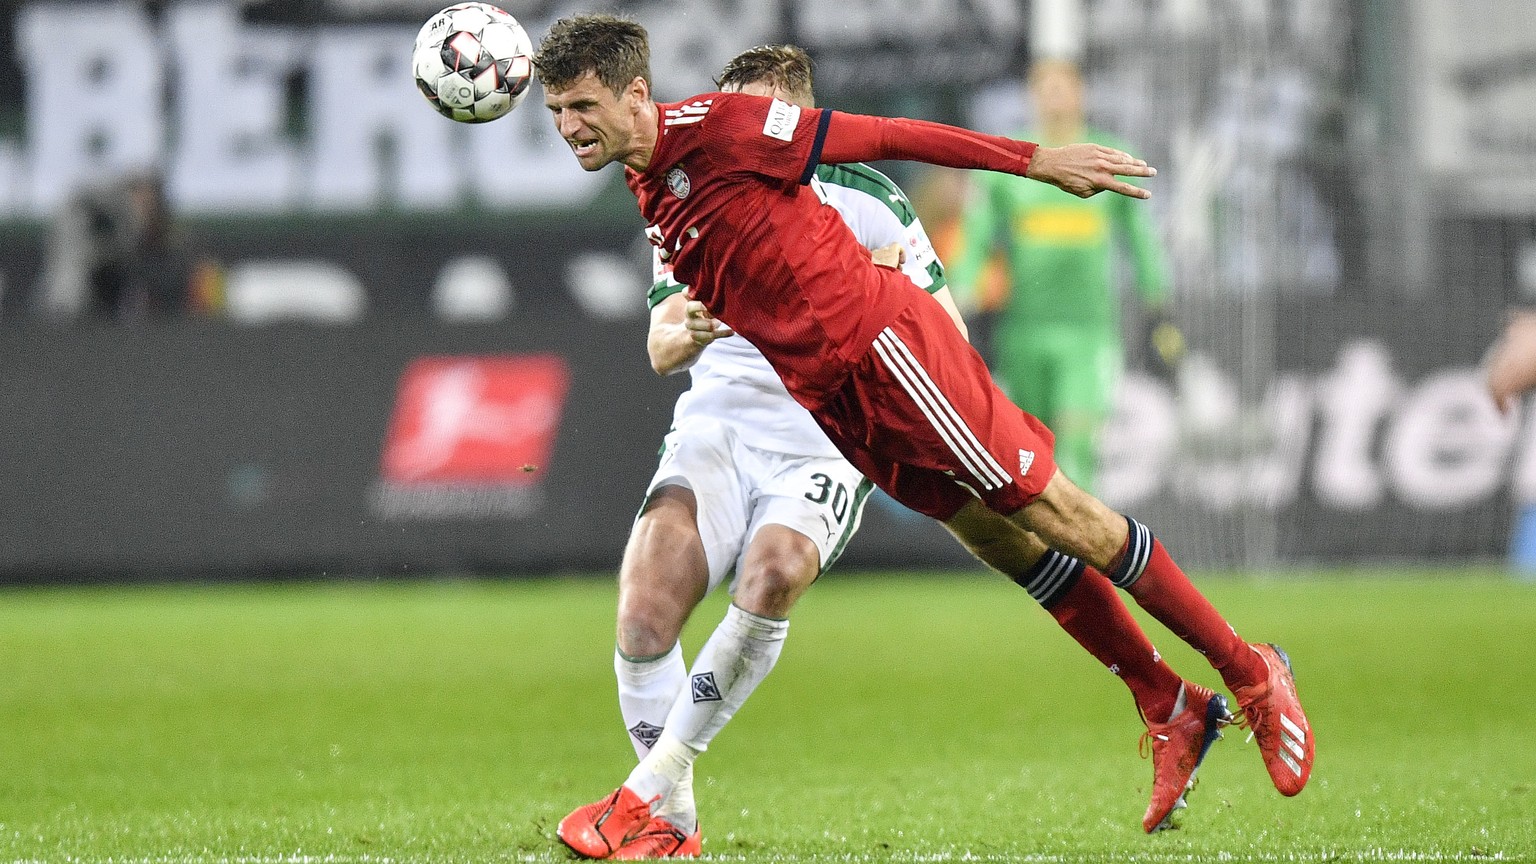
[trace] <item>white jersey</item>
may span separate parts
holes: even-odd
[[[792,399],[769,362],[740,334],[717,340],[706,347],[690,369],[691,388],[679,397],[674,410],[674,427],[691,417],[706,417],[732,425],[743,443],[762,450],[799,455],[836,457],[840,455],[807,411]],[[820,165],[811,183],[821,198],[836,209],[860,243],[870,250],[899,243],[906,252],[902,270],[917,285],[932,294],[946,285],[943,268],[910,203],[897,185],[879,171],[860,163],[841,165]],[[653,251],[655,280],[647,302],[652,308],[667,297],[685,290]]]

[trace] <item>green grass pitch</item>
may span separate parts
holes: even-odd
[[[1277,640],[1290,651],[1319,741],[1316,773],[1303,795],[1285,800],[1272,790],[1255,748],[1235,729],[1213,748],[1179,829],[1148,837],[1139,831],[1151,770],[1136,754],[1140,729],[1128,693],[1011,584],[983,576],[833,574],[802,601],[779,667],[700,761],[696,778],[707,858],[725,861],[1283,862],[1536,860],[1536,586],[1487,573],[1425,573],[1407,577],[1202,578],[1202,585],[1246,637]],[[0,860],[166,864],[565,861],[552,827],[570,809],[611,790],[633,763],[612,694],[612,581],[598,578],[527,581],[29,590],[0,592]],[[1188,678],[1218,684],[1208,665],[1154,624],[1152,638]],[[718,595],[701,608],[684,639],[691,656],[724,609]]]

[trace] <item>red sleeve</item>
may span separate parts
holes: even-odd
[[[819,154],[811,154],[814,161],[834,164],[889,159],[913,161],[954,168],[989,170],[1024,176],[1037,145],[1030,142],[989,135],[953,126],[913,119],[890,118],[829,111],[832,120],[827,123]]]
[[[805,109],[777,99],[753,95],[713,93],[707,113],[698,129],[704,134],[704,147],[723,164],[782,181],[808,183],[817,163],[816,157],[828,112],[816,109]]]

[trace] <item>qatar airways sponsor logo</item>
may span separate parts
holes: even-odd
[[[1536,502],[1536,409],[1529,402],[1511,417],[1501,416],[1486,393],[1482,372],[1472,367],[1441,367],[1413,382],[1396,372],[1388,345],[1372,338],[1344,343],[1329,368],[1313,374],[1290,372],[1279,374],[1260,392],[1244,398],[1238,378],[1206,356],[1189,357],[1174,389],[1145,375],[1132,374],[1124,381],[1112,419],[1101,437],[1100,493],[1113,506],[1126,507],[1168,500],[1219,512],[1246,510],[1277,511],[1307,501],[1336,512],[1364,513],[1390,503],[1426,513],[1446,513],[1494,504],[1506,497],[1521,503]]]
[[[762,135],[791,143],[801,114],[801,107],[774,98],[771,105],[762,131]]]

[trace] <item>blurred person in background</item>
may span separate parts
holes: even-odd
[[[63,319],[135,320],[187,312],[208,312],[218,305],[218,269],[210,260],[194,257],[177,231],[160,174],[146,171],[81,189],[66,202],[50,228],[39,302],[48,316]]]
[[[1485,387],[1498,410],[1510,422],[1517,422],[1522,398],[1536,386],[1536,309],[1518,305],[1507,313],[1503,328],[1486,352],[1482,365]],[[1516,496],[1516,512],[1509,542],[1509,562],[1514,570],[1529,578],[1536,577],[1536,504]]]
[[[969,177],[974,193],[966,209],[951,262],[951,280],[963,308],[989,313],[988,361],[999,383],[1016,404],[1042,420],[1056,435],[1056,457],[1062,471],[1084,490],[1096,487],[1098,433],[1109,416],[1124,361],[1116,277],[1116,253],[1123,242],[1143,302],[1153,371],[1167,375],[1184,353],[1184,338],[1168,317],[1169,285],[1149,209],[1130,198],[1111,194],[1080,198],[1043,183],[1001,173],[973,172]],[[1085,123],[1082,78],[1075,62],[1045,58],[1032,66],[1027,85],[1035,107],[1036,129],[1013,136],[1051,146],[1086,140],[1123,150],[1125,145]],[[1005,263],[1005,286],[987,288],[983,272],[1000,245]]]
[[[1509,312],[1503,331],[1491,347],[1485,363],[1487,389],[1501,413],[1509,414],[1517,407],[1519,399],[1536,385],[1536,309],[1522,308]]]
[[[923,220],[940,261],[952,261],[961,253],[963,244],[962,225],[971,186],[965,170],[925,165],[915,186],[911,204]],[[1007,284],[1003,271],[1001,254],[994,254],[987,259],[966,289],[966,322],[970,340],[984,356],[990,356],[990,331],[991,315],[1006,296]]]

